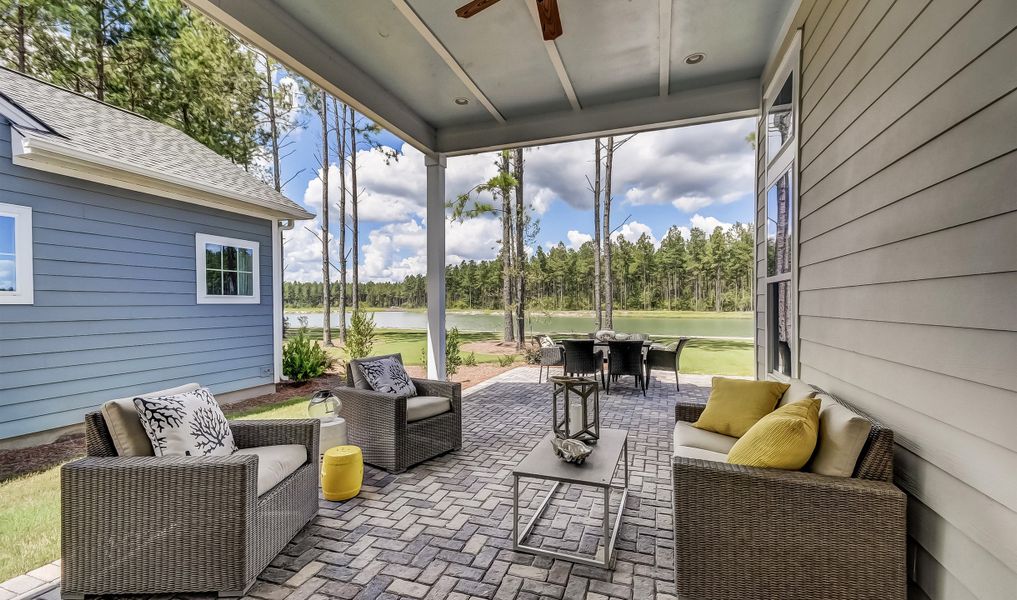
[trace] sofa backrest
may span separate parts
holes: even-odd
[[[196,390],[200,387],[198,383],[189,383],[184,385],[168,389],[138,394],[109,401],[103,404],[100,411],[87,414],[85,419],[87,452],[89,456],[150,456],[154,454],[147,435],[142,426],[133,402],[135,397],[149,397],[170,396]]]
[[[860,410],[816,386],[808,384],[800,380],[792,379],[791,385],[777,405],[780,406],[800,400],[808,395],[810,389],[825,403],[833,401],[870,422],[871,427],[865,443],[855,465],[853,477],[870,480],[893,481],[893,456],[894,448],[893,431]]]

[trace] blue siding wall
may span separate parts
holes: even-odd
[[[218,394],[273,383],[271,222],[16,166],[11,162],[10,126],[0,116],[0,202],[33,208],[34,305],[0,305],[0,439],[81,422],[84,414],[106,400],[197,381]],[[197,232],[256,241],[260,244],[261,304],[196,304],[195,236]]]

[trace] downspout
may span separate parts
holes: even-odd
[[[283,373],[282,364],[282,355],[283,335],[282,326],[284,314],[283,309],[283,258],[283,232],[291,230],[295,227],[295,219],[272,220],[273,233],[273,325],[275,376],[276,383],[288,381]]]

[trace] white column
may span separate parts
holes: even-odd
[[[445,380],[445,349],[446,345],[445,306],[446,291],[445,278],[445,181],[446,158],[443,154],[432,156],[425,156],[425,162],[427,178],[426,193],[427,208],[426,213],[427,314],[428,325],[427,348],[427,375],[429,379]]]

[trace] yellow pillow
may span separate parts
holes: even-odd
[[[712,381],[712,390],[705,409],[693,426],[701,429],[735,437],[741,437],[760,419],[771,412],[789,386],[780,382],[732,379],[715,376]]]
[[[820,398],[810,397],[779,408],[761,419],[746,432],[734,445],[728,453],[728,462],[747,466],[791,470],[798,470],[807,464],[816,446],[819,427],[819,411],[821,403]]]

